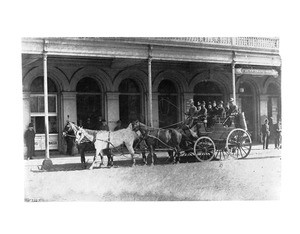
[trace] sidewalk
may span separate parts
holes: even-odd
[[[250,153],[246,159],[256,159],[281,157],[281,149],[274,149],[274,144],[269,145],[269,149],[267,150],[262,150],[262,145],[256,144],[258,145],[253,145]],[[52,160],[53,164],[80,164],[80,155],[78,154],[71,156],[60,154],[56,154],[54,155],[50,155],[50,159]],[[43,159],[44,161],[44,156],[37,156],[30,160],[24,160],[25,162],[25,166],[33,166],[42,165]],[[118,153],[114,155],[114,161],[126,161],[126,160],[130,161],[132,159],[131,158],[130,154],[121,155]],[[87,162],[91,163],[93,161],[94,153],[90,152],[92,153],[86,153],[85,157]],[[158,150],[156,153],[158,158],[166,158],[168,157],[168,153],[164,151],[159,152]],[[140,154],[135,154],[135,159],[140,160],[142,160],[142,155]],[[105,156],[103,158],[105,164],[107,161],[107,157]],[[99,157],[96,159],[99,160]]]

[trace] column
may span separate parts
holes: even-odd
[[[152,114],[153,116],[152,103],[152,79],[151,74],[152,76],[151,65],[152,60],[149,54],[148,65],[148,105],[149,107],[148,118],[150,126],[153,127],[153,118]]]
[[[30,92],[23,92],[23,132],[24,134],[28,127],[28,126],[31,121],[30,108]],[[27,153],[27,148],[24,143],[24,157]]]
[[[107,92],[107,106],[108,106],[107,110],[108,114],[107,112],[108,120],[107,118],[109,129],[112,130],[115,128],[116,124],[116,122],[120,119],[119,106],[119,93]]]
[[[152,96],[152,103],[153,107],[152,112],[153,110],[152,114],[153,120],[153,127],[159,128],[157,127],[159,127],[159,108],[158,97],[158,93],[153,93]]]
[[[48,113],[48,86],[47,81],[48,83],[47,70],[47,55],[45,52],[43,55],[43,60],[44,78],[44,103],[45,121],[45,155],[46,159],[48,159],[50,158],[49,145],[49,130]]]
[[[232,64],[232,94],[233,94],[232,96],[235,102],[237,101],[236,98],[236,86],[235,82],[236,84],[235,73],[235,62],[233,59],[231,66]]]

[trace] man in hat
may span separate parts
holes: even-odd
[[[201,108],[198,112],[198,116],[201,121],[206,122],[207,116],[207,110],[205,106],[206,102],[205,104],[205,101],[202,101],[201,104],[199,102],[197,103],[201,105]]]
[[[63,135],[66,142],[67,146],[66,154],[72,156],[72,151],[74,143],[75,135],[74,131],[72,129],[69,125],[69,120],[67,120],[66,124],[63,131]]]
[[[229,102],[229,106],[228,115],[235,116],[237,113],[238,115],[238,107],[235,103],[233,98],[230,98]]]
[[[225,118],[226,116],[225,108],[223,106],[223,101],[221,100],[218,104],[218,109],[217,107],[216,115],[220,118]]]
[[[275,149],[277,149],[281,148],[281,134],[282,128],[281,119],[279,119],[277,123],[277,125],[276,123],[274,127],[275,133]]]
[[[208,127],[210,127],[214,124],[213,120],[215,112],[214,114],[214,110],[212,106],[211,102],[208,102],[207,115],[207,123]]]
[[[27,147],[27,160],[32,159],[33,155],[34,157],[35,147],[35,132],[33,128],[33,123],[31,123],[28,125],[28,129],[26,130],[24,138],[25,138],[25,143]]]
[[[261,132],[263,145],[263,149],[268,149],[269,139],[270,133],[269,124],[269,120],[266,118],[263,125],[262,124]]]
[[[238,114],[238,106],[234,103],[234,99],[232,98],[230,98],[229,102],[228,111],[226,113],[227,119],[225,123],[223,124],[229,127],[233,124],[232,123],[235,119],[235,118]]]
[[[194,106],[194,101],[195,100],[191,99],[189,101],[189,108],[188,112],[185,113],[186,116],[187,114],[187,120],[186,118],[185,124],[190,126],[190,128],[193,124],[193,119],[196,115],[197,113],[197,109],[195,105]]]

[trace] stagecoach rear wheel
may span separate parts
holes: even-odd
[[[209,161],[213,159],[215,154],[216,149],[215,145],[213,141],[210,137],[204,136],[203,136],[196,140],[196,141],[194,145],[194,152],[195,156],[198,160],[202,162],[205,161]]]
[[[236,129],[233,129],[228,135],[226,141],[226,150],[229,155],[234,158],[239,159],[246,158],[249,154],[251,150],[252,146],[252,141],[250,136],[246,130],[239,128]]]

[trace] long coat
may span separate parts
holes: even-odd
[[[25,139],[25,143],[27,147],[27,157],[29,158],[33,156],[34,156],[35,146],[35,131],[33,130],[28,130],[30,129],[26,130],[24,137]]]

